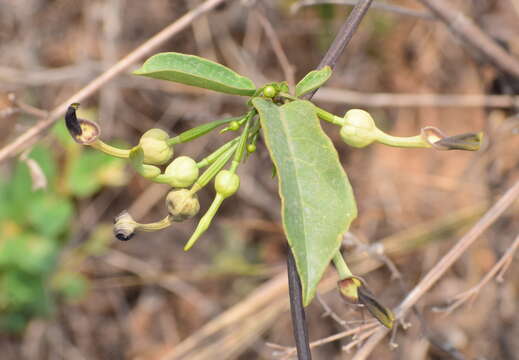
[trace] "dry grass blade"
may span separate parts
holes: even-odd
[[[515,96],[501,95],[466,94],[415,94],[373,93],[369,93],[333,88],[323,87],[314,98],[317,101],[327,103],[348,104],[352,106],[387,107],[474,107],[513,108],[519,106],[519,97]]]
[[[516,251],[519,246],[519,236],[517,236],[512,244],[501,258],[483,278],[479,283],[470,289],[459,294],[455,296],[454,300],[444,311],[449,314],[456,309],[464,304],[465,302],[474,300],[484,286],[495,277],[498,279],[503,273],[511,262]]]
[[[418,0],[428,8],[445,23],[454,34],[460,37],[470,45],[480,51],[492,63],[506,73],[513,75],[519,78],[519,61],[512,56],[504,49],[500,46],[489,36],[485,33],[470,19],[463,14],[452,7],[452,2],[444,0]]]
[[[202,356],[214,355],[216,349],[225,347],[228,352],[238,356],[242,353],[246,344],[251,344],[256,340],[279,318],[280,314],[288,310],[286,273],[279,275],[260,286],[245,299],[212,320],[199,330],[178,344],[174,344],[160,359],[165,360],[190,359],[196,355],[200,359],[211,359]],[[472,222],[483,212],[483,205],[476,205],[447,215],[439,219],[419,225],[381,240],[387,255],[396,256],[408,253],[431,242],[442,238],[447,234]],[[383,265],[381,261],[372,258],[364,252],[352,254],[348,260],[356,274],[362,275],[372,271]],[[358,332],[367,331],[377,326],[376,322],[368,322],[363,325],[350,330],[346,330],[322,339],[311,342],[309,347],[313,348],[354,335]],[[320,285],[319,291],[324,293],[335,288],[337,279],[335,275],[324,278]],[[295,348],[270,344],[280,352],[279,356],[293,356]],[[248,325],[251,318],[258,322],[257,326]],[[213,349],[213,353],[199,350],[207,347]]]
[[[485,213],[485,214],[456,244],[424,277],[404,299],[395,312],[397,319],[404,317],[407,313],[417,302],[465,252],[483,232],[499,218],[503,213],[519,196],[519,180]],[[384,328],[380,328],[359,350],[352,360],[365,360],[374,349],[378,342],[382,340],[389,331]]]

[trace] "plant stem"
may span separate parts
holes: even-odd
[[[235,173],[243,157],[249,135],[249,131],[250,127],[255,111],[250,111],[247,115],[245,127],[240,137],[240,139],[236,149],[235,155],[232,162],[230,170],[233,173]]]
[[[197,227],[184,247],[184,251],[188,251],[196,242],[200,237],[206,231],[210,225],[219,208],[223,202],[225,198],[221,194],[217,194],[210,207],[204,215],[200,220]]]
[[[145,224],[139,223],[137,223],[137,229],[144,231],[150,232],[163,229],[171,225],[172,223],[170,216],[166,216],[165,218],[157,222],[149,223]]]
[[[336,269],[339,275],[340,280],[347,278],[354,276],[353,275],[346,263],[343,257],[341,251],[340,253],[340,249],[333,258],[333,261]]]
[[[425,141],[423,137],[420,135],[408,137],[398,137],[387,134],[381,131],[378,131],[377,141],[381,143],[389,146],[405,148],[429,148],[433,146],[426,141]]]
[[[198,168],[202,168],[210,165],[224,153],[225,153],[231,148],[238,143],[239,139],[240,138],[235,138],[222,146],[212,153],[199,162],[197,164]]]
[[[197,180],[190,190],[191,194],[194,194],[208,184],[215,175],[222,169],[232,156],[237,146],[236,144],[232,145],[227,151],[222,153],[211,165]]]
[[[292,319],[293,331],[299,360],[311,360],[312,358],[309,343],[308,333],[304,309],[302,301],[302,293],[301,282],[296,267],[294,258],[291,250],[289,246],[287,257],[287,267],[291,315]]]
[[[317,116],[322,119],[335,125],[342,126],[343,124],[343,119],[318,107],[316,105],[315,107]]]
[[[196,127],[195,127],[184,132],[174,137],[167,140],[167,145],[173,145],[188,142],[204,135],[212,131],[216,128],[224,124],[230,123],[232,121],[237,121],[242,120],[243,116],[235,117],[213,121]]]
[[[128,158],[129,156],[130,150],[128,149],[120,149],[107,144],[102,141],[99,139],[88,145],[100,151],[112,156],[120,158]]]

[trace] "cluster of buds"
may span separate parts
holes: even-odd
[[[129,149],[122,149],[107,144],[100,140],[100,128],[95,122],[77,118],[76,112],[80,104],[74,103],[68,107],[65,119],[68,130],[76,142],[92,147],[114,157],[127,159],[135,171],[145,178],[158,183],[167,184],[173,188],[168,194],[165,201],[168,214],[165,218],[157,222],[145,224],[136,222],[127,211],[123,211],[114,221],[114,234],[118,240],[128,241],[138,231],[156,231],[170,226],[175,222],[180,222],[191,218],[199,212],[200,208],[197,192],[214,179],[216,194],[214,201],[207,212],[201,219],[195,231],[185,246],[187,251],[207,229],[224,199],[232,195],[238,190],[240,181],[235,172],[243,157],[244,152],[254,152],[259,128],[251,129],[252,112],[242,117],[219,120],[191,129],[175,137],[171,137],[162,129],[150,129],[142,135],[137,145]],[[187,156],[174,157],[174,145],[190,141],[204,135],[222,125],[227,125],[221,132],[238,130],[245,124],[243,134],[221,147],[199,162]],[[234,154],[234,158],[230,170],[222,169]],[[206,171],[200,175],[200,168],[208,167]],[[160,166],[165,166],[164,172]]]

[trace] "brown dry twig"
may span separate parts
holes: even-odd
[[[373,9],[377,9],[392,12],[396,14],[415,17],[427,20],[436,20],[436,18],[429,13],[394,5],[378,2],[374,2],[372,6]],[[291,12],[294,13],[298,12],[301,8],[311,6],[326,4],[346,5],[351,6],[357,4],[358,0],[302,0],[304,1],[299,1],[291,6]]]
[[[362,337],[362,334],[366,333],[370,334],[372,329],[376,327],[378,323],[374,320],[368,321],[363,325],[347,330],[338,333],[312,342],[310,344],[310,348],[314,348],[351,336],[355,336]],[[296,353],[296,347],[287,347],[272,343],[266,343],[266,345],[272,348],[280,351],[277,355],[283,360],[288,359]]]
[[[322,102],[345,104],[356,106],[383,107],[483,107],[506,108],[514,108],[519,106],[519,96],[499,95],[467,94],[417,94],[403,93],[399,94],[389,93],[367,93],[342,89],[322,87],[313,99]]]
[[[444,310],[446,314],[449,314],[456,309],[468,301],[473,301],[477,297],[484,286],[495,277],[498,281],[502,281],[501,278],[511,262],[516,251],[519,246],[519,236],[517,236],[512,244],[501,258],[483,278],[480,282],[470,289],[459,294],[454,297],[454,301]]]
[[[13,141],[0,150],[0,162],[23,151],[36,141],[66,110],[71,103],[76,102],[80,102],[97,91],[116,76],[154,50],[168,40],[173,36],[186,28],[197,18],[224,2],[226,0],[207,0],[196,8],[190,11],[155,35],[149,39],[88,84],[76,93],[52,110],[47,116],[43,118]]]
[[[295,88],[295,71],[294,67],[290,62],[274,29],[272,25],[269,21],[261,12],[256,10],[254,13],[264,30],[267,37],[270,41],[271,45],[281,67],[284,73],[285,78],[287,81],[291,93],[293,93]]]
[[[489,36],[484,32],[469,18],[459,11],[452,7],[451,2],[446,0],[418,0],[425,6],[448,26],[452,32],[481,53],[494,65],[504,72],[519,78],[519,61],[512,56]]]
[[[465,252],[489,226],[495,222],[498,218],[519,196],[519,180],[482,216],[482,217],[451,249],[423,278],[406,297],[396,309],[395,313],[396,319],[402,319],[407,313],[417,302],[445,273]],[[377,344],[382,340],[389,331],[388,329],[380,327],[367,341],[354,356],[352,360],[365,360],[374,349]]]

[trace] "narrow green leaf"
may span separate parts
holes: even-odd
[[[307,101],[297,100],[279,107],[269,101],[255,97],[252,101],[259,113],[266,143],[275,166],[279,181],[279,190],[282,202],[282,218],[286,235],[295,257],[297,267],[302,283],[304,305],[308,305],[315,294],[317,285],[332,258],[339,249],[342,237],[357,213],[353,192],[339,160],[338,155],[332,143],[321,128],[313,105]]]
[[[314,70],[308,73],[296,86],[296,96],[299,97],[316,89],[320,87],[329,79],[332,74],[332,70],[329,66],[325,66],[325,67],[319,70]]]
[[[166,80],[216,91],[229,94],[251,96],[255,93],[256,88],[251,80],[236,73],[230,69],[222,65],[197,56],[171,52],[157,54],[147,59],[141,68],[133,72],[133,74],[146,76],[158,79]]]

